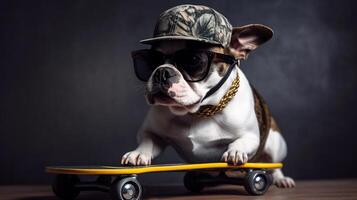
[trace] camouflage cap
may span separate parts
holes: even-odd
[[[151,44],[156,41],[178,39],[198,41],[207,43],[220,45],[224,47],[228,47],[230,43],[232,31],[232,26],[224,16],[213,9],[202,5],[179,5],[163,12],[160,16],[156,24],[155,30],[152,38],[142,40],[139,42],[146,44]]]

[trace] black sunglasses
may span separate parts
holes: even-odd
[[[137,50],[132,52],[132,56],[136,75],[140,80],[144,81],[148,81],[153,71],[159,66],[163,64],[167,61],[172,64],[181,72],[185,80],[189,82],[194,82],[201,81],[206,78],[209,72],[212,61],[214,59],[228,63],[233,64],[237,60],[232,56],[218,53],[210,51],[200,50],[195,50],[185,49],[177,51],[175,53],[168,55],[152,49],[144,49],[142,50]]]

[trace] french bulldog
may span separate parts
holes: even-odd
[[[240,67],[240,61],[247,59],[250,52],[271,38],[274,32],[268,27],[257,23],[230,29],[228,22],[219,13],[205,6],[183,5],[171,9],[160,16],[160,24],[156,26],[153,40],[150,49],[140,50],[132,53],[138,78],[146,82],[146,98],[151,107],[141,128],[138,133],[138,147],[134,150],[126,153],[122,158],[121,163],[127,165],[150,165],[153,159],[159,155],[168,145],[172,146],[185,161],[191,163],[224,161],[236,165],[242,164],[249,161],[260,162],[282,162],[287,154],[287,145],[274,119],[270,114],[262,98],[250,84]],[[200,38],[195,34],[177,35],[179,22],[171,23],[171,15],[180,16],[185,20],[192,20],[189,24],[202,23],[196,27],[203,29],[210,29],[201,25],[211,23],[212,10],[215,17],[223,20],[216,26],[215,35],[222,27],[222,23],[226,27],[219,36],[224,39],[208,41],[206,36]],[[281,169],[274,169],[272,173],[273,183],[279,187],[287,188],[295,186],[294,180],[284,175]],[[204,107],[221,105],[222,101],[225,106],[212,115],[197,115]],[[176,26],[174,30],[175,34],[169,37],[160,33],[173,30],[172,26]],[[232,85],[238,81],[235,92],[231,92]],[[227,91],[231,91],[228,102],[221,98],[227,99]],[[266,127],[266,135],[262,136],[262,127]],[[262,109],[258,110],[259,104]],[[224,34],[227,29],[228,34]]]

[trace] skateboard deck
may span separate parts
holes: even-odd
[[[195,170],[206,170],[223,169],[227,170],[242,169],[267,169],[282,168],[283,164],[281,163],[247,163],[240,165],[231,165],[227,163],[223,162],[219,162],[215,163],[210,163],[188,164],[164,164],[160,165],[140,166],[52,166],[46,167],[46,173],[63,174],[67,174],[90,175],[125,175],[138,174],[160,172],[188,171]]]

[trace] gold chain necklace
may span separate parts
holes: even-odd
[[[194,115],[202,117],[210,117],[223,110],[235,95],[237,92],[240,85],[240,81],[238,71],[235,79],[232,83],[229,89],[222,98],[218,104],[219,105],[206,105],[201,107],[196,113],[192,113],[192,115]]]

